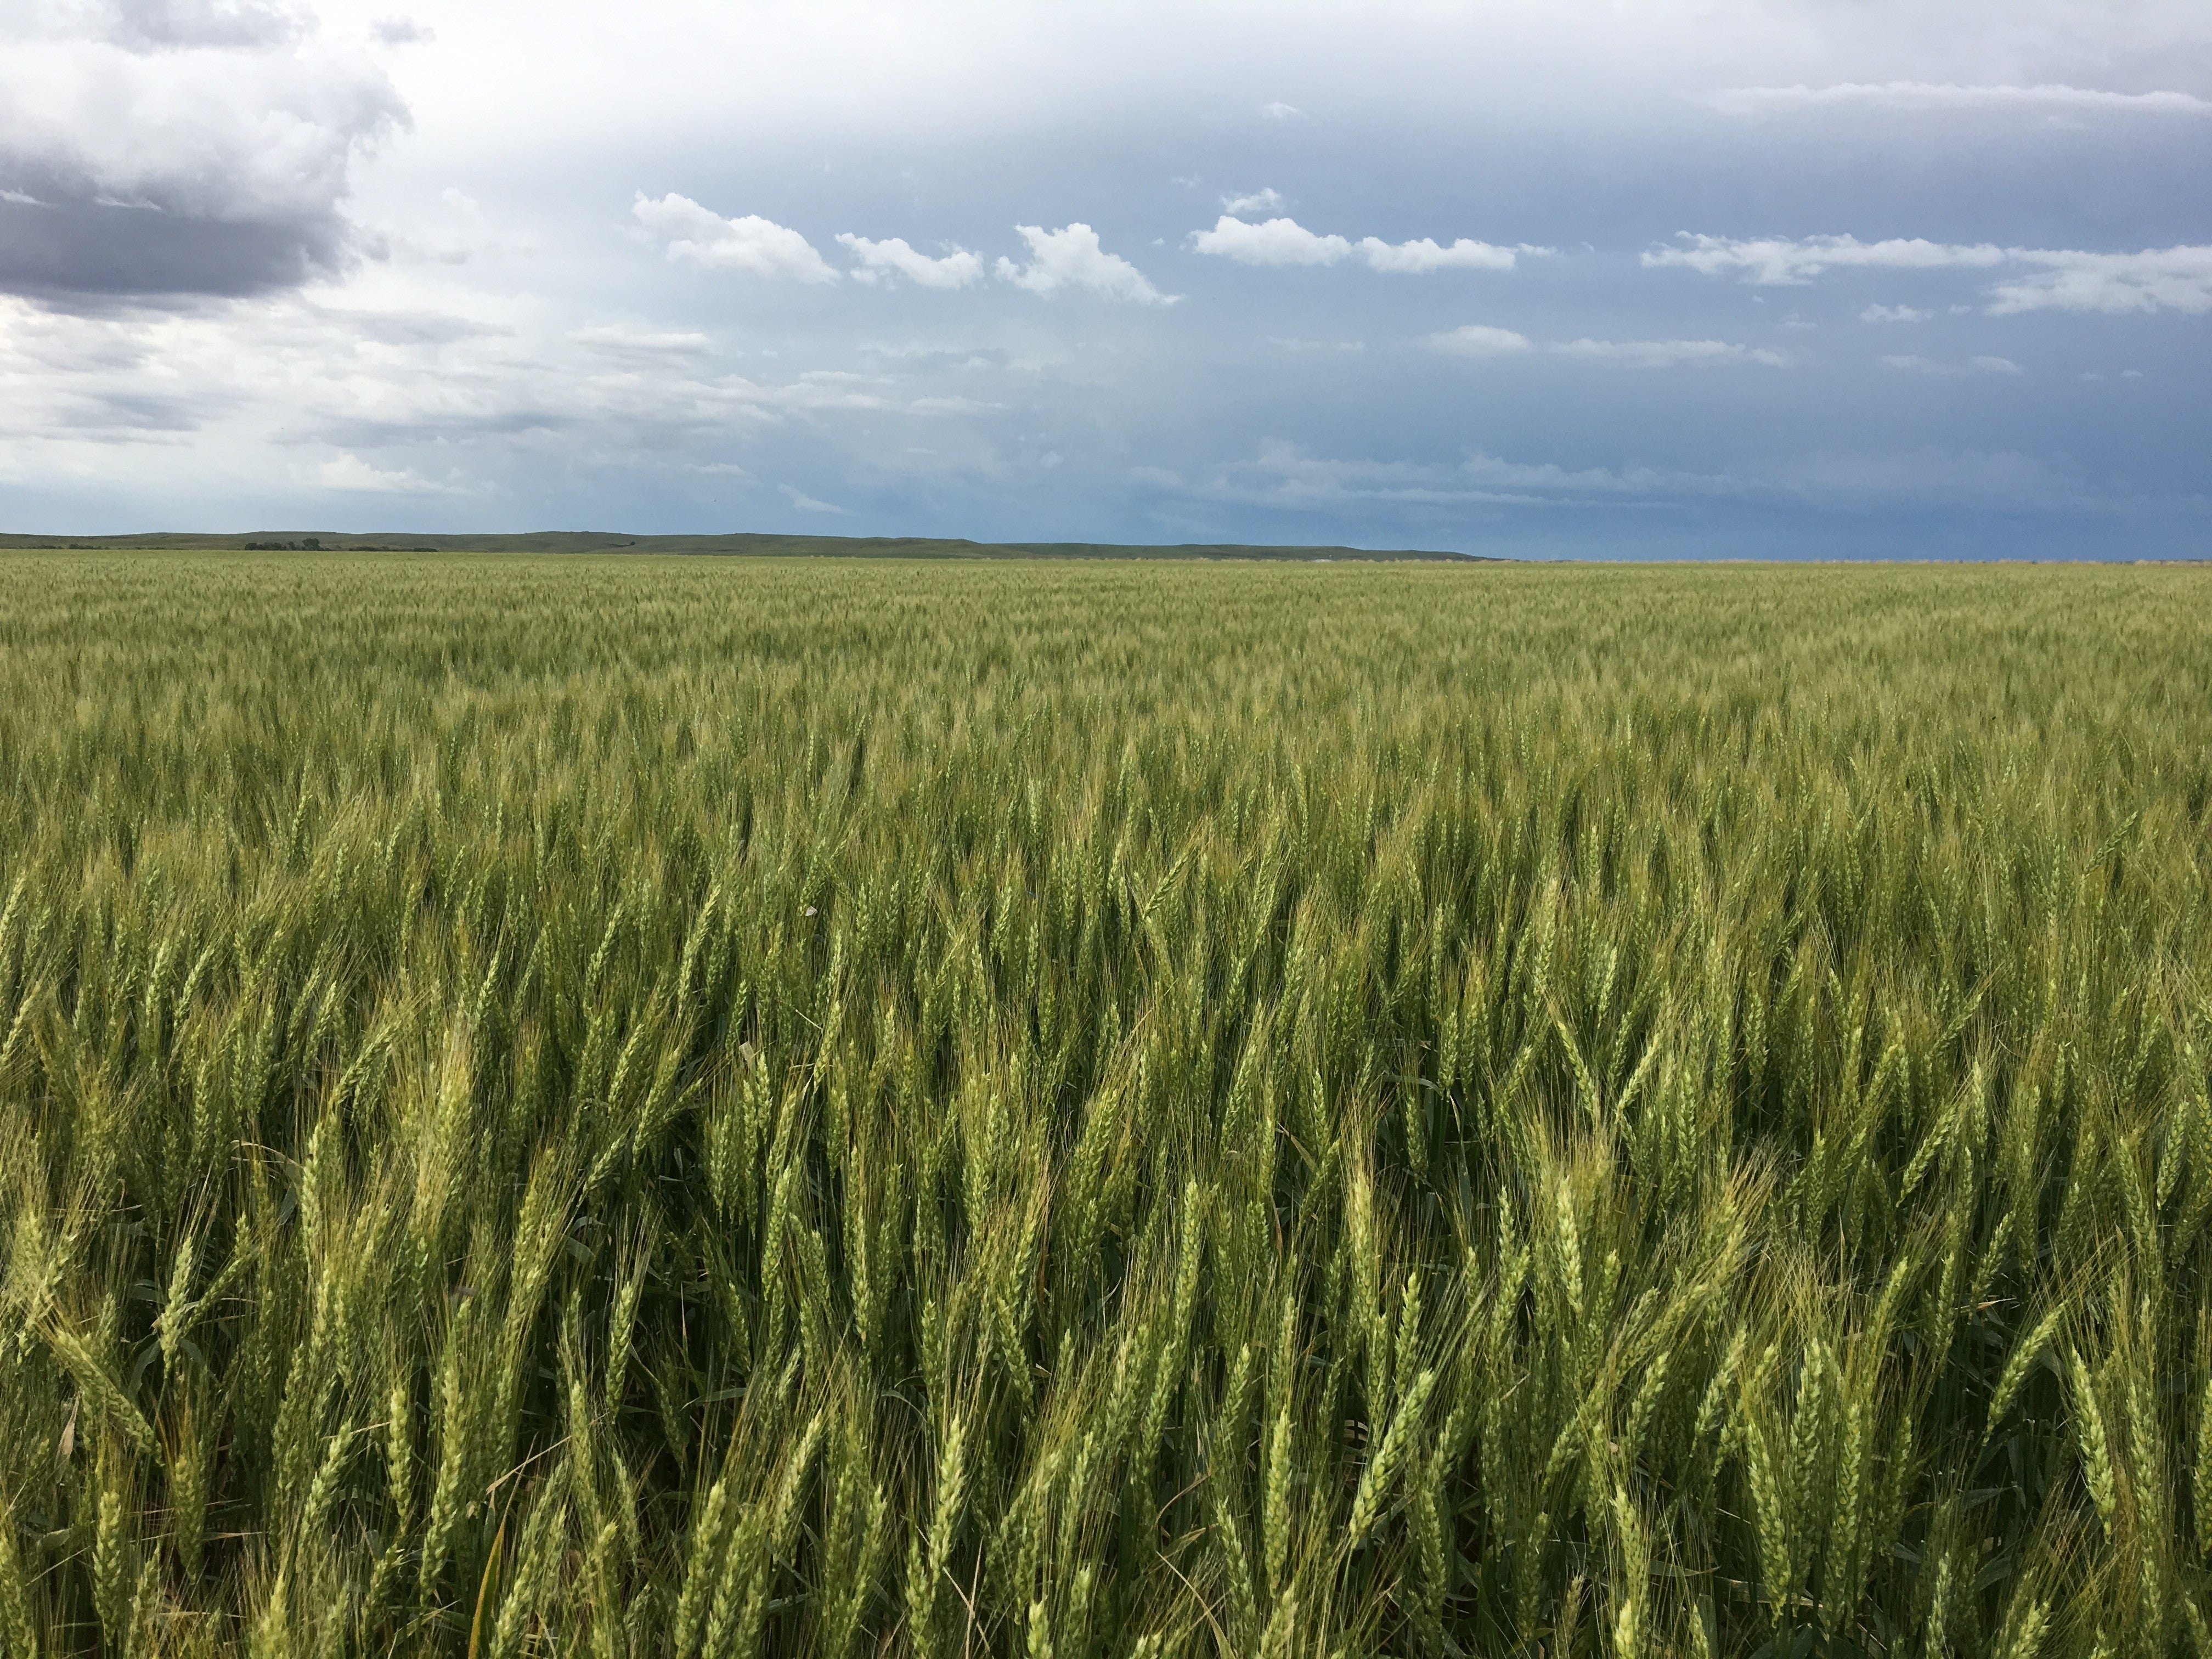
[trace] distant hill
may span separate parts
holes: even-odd
[[[1153,545],[1067,543],[982,543],[963,539],[752,534],[627,536],[617,532],[569,532],[446,535],[310,532],[255,532],[235,534],[152,533],[90,537],[0,534],[0,549],[119,550],[234,550],[335,552],[363,551],[477,552],[567,554],[612,553],[970,559],[1016,558],[1118,558],[1226,560],[1466,561],[1476,556],[1437,550],[1360,549],[1340,546],[1271,546],[1200,544]]]

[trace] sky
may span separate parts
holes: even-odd
[[[2201,0],[1552,0],[1551,3],[949,0],[939,4],[759,0],[0,0],[0,529],[83,534],[169,529],[768,531],[1093,541],[1341,544],[1540,556],[2212,557],[2212,8]]]

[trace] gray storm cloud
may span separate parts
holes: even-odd
[[[244,295],[292,285],[343,264],[355,248],[355,232],[343,212],[353,161],[363,148],[407,122],[407,109],[380,68],[362,53],[319,43],[300,17],[280,7],[214,0],[118,0],[94,8],[35,7],[0,21],[0,290],[68,305],[119,299]]]

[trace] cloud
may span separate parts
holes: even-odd
[[[2015,85],[1966,85],[1898,80],[1886,82],[1733,88],[1711,94],[1700,101],[1729,113],[1753,114],[1835,108],[1881,110],[2067,110],[2203,116],[2212,115],[2212,101],[2177,91],[2122,93],[2060,84]]]
[[[1193,232],[1188,240],[1199,253],[1228,258],[1243,264],[1264,266],[1322,265],[1334,264],[1351,255],[1353,245],[1342,235],[1314,234],[1285,216],[1253,223],[1224,214],[1212,229]]]
[[[322,488],[351,493],[400,494],[460,494],[451,485],[434,483],[407,470],[388,471],[374,467],[351,453],[346,451],[317,468],[314,480]]]
[[[788,499],[793,507],[802,512],[849,516],[849,509],[823,501],[805,494],[792,485],[783,484],[778,488]]]
[[[1714,340],[1668,340],[1615,341],[1581,338],[1550,347],[1557,354],[1579,359],[1639,368],[1656,368],[1682,366],[1707,366],[1727,363],[1753,363],[1771,367],[1788,367],[1790,359],[1770,349]]]
[[[1191,483],[1172,471],[1140,468],[1136,475],[1150,484],[1204,498],[1304,511],[1357,511],[1379,503],[1418,506],[1574,508],[1624,501],[1695,503],[1717,500],[1784,501],[1833,507],[1886,508],[1906,502],[1986,507],[2079,509],[2117,504],[2033,457],[2003,452],[1815,452],[1709,472],[1627,464],[1604,467],[1523,461],[1475,451],[1459,463],[1325,459],[1281,440],[1262,439],[1253,459],[1217,465],[1210,477]]]
[[[1870,323],[1915,323],[1929,319],[1934,315],[1931,312],[1905,305],[1889,305],[1873,303],[1865,307],[1860,314],[1860,320]]]
[[[1589,466],[1515,460],[1477,451],[1459,463],[1329,459],[1281,440],[1261,439],[1253,459],[1221,464],[1199,481],[1152,468],[1139,472],[1144,482],[1200,498],[1304,511],[1357,511],[1379,503],[1431,507],[1589,507],[1627,501],[1690,505],[1719,500],[1784,501],[1828,508],[1886,510],[1904,505],[2003,511],[2114,511],[2130,506],[2129,497],[2107,493],[2041,459],[2004,450],[1818,451],[1741,464],[1715,472],[1636,465]]]
[[[1285,198],[1273,187],[1264,187],[1255,192],[1224,197],[1221,200],[1225,212],[1233,216],[1241,216],[1247,213],[1272,211],[1285,205]]]
[[[380,44],[389,46],[429,43],[436,39],[434,30],[408,16],[390,16],[375,21],[370,26],[370,33]]]
[[[1444,246],[1429,237],[1392,245],[1370,235],[1356,243],[1341,235],[1312,232],[1285,216],[1255,223],[1224,213],[1212,229],[1193,232],[1189,240],[1195,252],[1259,266],[1329,265],[1356,256],[1376,271],[1395,274],[1419,274],[1443,269],[1509,270],[1515,266],[1518,252],[1541,253],[1550,251],[1532,246],[1504,247],[1463,238]]]
[[[1850,235],[1825,235],[1802,239],[1733,239],[1686,232],[1678,234],[1677,245],[1645,250],[1640,259],[1644,268],[1685,267],[1711,276],[1735,270],[1744,273],[1746,282],[1764,285],[1797,285],[1833,268],[1930,269],[1996,266],[2008,260],[2008,251],[1991,245],[1950,245],[1918,239],[1893,239],[1865,244]]]
[[[974,253],[961,248],[942,258],[932,258],[912,248],[902,238],[872,240],[847,232],[837,236],[836,240],[854,253],[860,262],[854,273],[856,279],[872,283],[887,275],[897,274],[923,287],[956,289],[981,281],[985,271],[981,259]]]
[[[2014,256],[2022,262],[2044,267],[2038,274],[2001,281],[1992,288],[1990,312],[1998,315],[2045,309],[2108,313],[2148,313],[2167,308],[2195,315],[2212,312],[2212,246],[2185,246],[2113,254],[2067,251],[2021,251]]]
[[[1583,361],[1638,368],[1747,363],[1771,367],[1789,367],[1790,358],[1770,349],[1714,340],[1612,341],[1585,337],[1540,345],[1516,331],[1487,325],[1469,325],[1428,337],[1431,348],[1452,355],[1481,358],[1516,356],[1538,351]]]
[[[1444,246],[1428,238],[1391,245],[1370,235],[1363,239],[1358,246],[1360,254],[1374,270],[1395,274],[1420,274],[1443,269],[1509,270],[1515,267],[1517,252],[1544,253],[1550,250],[1522,245],[1519,249],[1498,246],[1462,237]]]
[[[1487,482],[1471,479],[1452,466],[1418,461],[1330,459],[1311,455],[1301,446],[1280,439],[1262,438],[1253,460],[1228,463],[1190,491],[1218,500],[1241,501],[1269,507],[1304,510],[1354,507],[1373,503],[1435,507],[1543,504],[1539,496],[1515,489],[1498,489]],[[1169,473],[1152,481],[1170,487]]]
[[[713,351],[712,337],[702,332],[640,330],[623,325],[595,325],[572,331],[567,337],[586,349],[612,356],[654,358],[699,356]]]
[[[458,343],[512,337],[515,331],[508,325],[440,312],[310,305],[305,310],[324,319],[335,337],[393,348],[438,347]]]
[[[1471,480],[1492,488],[1571,496],[1636,495],[1674,492],[1711,493],[1722,483],[1718,477],[1638,466],[1568,468],[1554,463],[1513,462],[1478,451],[1462,463],[1459,471]]]
[[[1298,444],[1262,438],[1252,459],[1221,465],[1208,481],[1188,484],[1172,472],[1156,472],[1146,481],[1200,496],[1297,510],[1358,509],[1376,503],[1435,507],[1567,507],[1622,501],[1727,497],[1773,493],[1774,485],[1741,477],[1661,469],[1638,465],[1610,467],[1524,462],[1475,451],[1460,462],[1330,459],[1312,455]]]
[[[290,40],[301,33],[301,21],[289,7],[260,0],[111,0],[108,5],[87,9],[92,19],[105,22],[109,37],[141,49],[226,48],[266,46]]]
[[[357,252],[356,230],[343,215],[354,161],[380,138],[408,124],[408,111],[384,73],[359,50],[317,42],[288,9],[206,0],[121,0],[106,7],[22,8],[0,24],[0,289],[69,304],[157,298],[241,295],[289,287],[342,267]],[[63,26],[32,33],[42,14]]]
[[[1305,119],[1304,112],[1285,102],[1277,100],[1267,103],[1261,107],[1260,112],[1263,118],[1274,120]]]
[[[655,200],[638,192],[631,213],[645,233],[665,241],[666,257],[672,261],[687,261],[704,268],[808,283],[834,283],[842,276],[799,232],[755,215],[726,219],[688,198],[672,192]]]
[[[1028,246],[1030,261],[1024,266],[1001,256],[995,269],[1000,278],[1037,294],[1048,295],[1066,288],[1088,291],[1114,301],[1151,305],[1170,305],[1182,296],[1164,295],[1131,263],[1103,250],[1097,233],[1087,224],[1077,221],[1052,232],[1036,226],[1015,227]]]
[[[1980,374],[2019,374],[2025,373],[2020,365],[2006,358],[1992,356],[1975,356],[1962,364],[1947,363],[1917,355],[1888,355],[1878,359],[1883,366],[1893,369],[1935,375],[1949,376]]]
[[[124,374],[106,374],[95,352],[71,363],[68,352],[46,353],[46,362],[0,362],[0,385],[7,394],[0,403],[0,436],[28,445],[173,447],[186,443],[222,406],[236,399],[196,390],[163,390]]]
[[[1000,411],[1006,408],[1004,404],[960,396],[927,396],[913,399],[906,406],[908,412],[924,416],[944,416],[979,414]]]
[[[594,321],[526,295],[488,297],[441,313],[426,295],[386,276],[378,293],[390,309],[368,311],[351,289],[343,306],[301,295],[167,309],[65,312],[0,295],[0,470],[40,488],[96,478],[102,501],[136,501],[168,520],[222,503],[343,491],[354,501],[419,502],[433,514],[459,495],[591,489],[594,480],[757,460],[743,446],[761,445],[762,473],[805,481],[795,458],[822,447],[875,453],[853,422],[881,421],[935,392],[966,391],[937,376],[862,376],[836,372],[728,374],[710,334]],[[967,411],[922,406],[911,417],[951,434],[966,423],[942,417]],[[125,446],[135,461],[107,459]]]
[[[1675,245],[1646,250],[1640,258],[1644,267],[1686,267],[1710,275],[1741,270],[1746,282],[1764,285],[1800,285],[1833,268],[1929,269],[1988,269],[2009,264],[2034,268],[2030,274],[2002,277],[1990,286],[1988,312],[1997,315],[2045,309],[2111,313],[2148,313],[2169,309],[2197,315],[2212,311],[2212,246],[2197,245],[2119,253],[1940,243],[1923,239],[1895,239],[1864,244],[1848,234],[1801,239],[1732,239],[1686,232],[1678,234]]]
[[[1483,357],[1526,353],[1534,349],[1534,343],[1520,332],[1503,328],[1480,325],[1468,325],[1431,337],[1430,343],[1437,349],[1457,355]]]
[[[1740,494],[1778,495],[1821,505],[1881,507],[1899,501],[2002,512],[2111,510],[2128,506],[2128,497],[2107,492],[2040,458],[2011,451],[1951,450],[1928,447],[1909,451],[1820,451],[1750,468],[1732,481]]]

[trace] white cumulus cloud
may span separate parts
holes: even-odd
[[[1518,253],[1539,253],[1549,251],[1524,245],[1510,248],[1462,237],[1445,246],[1429,237],[1394,244],[1370,235],[1355,242],[1342,235],[1313,232],[1285,216],[1253,222],[1224,213],[1212,228],[1192,233],[1189,242],[1196,252],[1261,266],[1329,265],[1356,257],[1377,271],[1393,274],[1420,274],[1443,269],[1509,270],[1515,266]]]
[[[811,283],[835,283],[841,276],[799,232],[753,214],[728,219],[673,191],[656,200],[639,192],[632,208],[633,217],[646,233],[664,241],[667,258],[712,269]]]
[[[2007,251],[1991,244],[1954,245],[1917,238],[1861,242],[1854,235],[1824,235],[1802,239],[1736,239],[1682,232],[1674,245],[1646,250],[1640,258],[1644,267],[1685,267],[1709,275],[1740,270],[1747,281],[1761,285],[1800,285],[1833,268],[1930,269],[1996,266],[2007,261]]]
[[[322,488],[351,493],[393,494],[463,494],[453,486],[427,479],[410,470],[385,470],[375,467],[350,452],[344,452],[318,467],[314,479]]]
[[[1431,337],[1430,343],[1437,349],[1457,355],[1482,357],[1519,354],[1534,349],[1534,343],[1525,335],[1505,328],[1480,325],[1468,325]]]
[[[1223,197],[1223,205],[1226,213],[1237,216],[1255,212],[1271,212],[1286,204],[1281,194],[1272,187],[1263,187],[1257,191]]]
[[[1865,307],[1860,314],[1860,320],[1871,323],[1914,323],[1927,320],[1933,315],[1931,312],[1905,305],[1890,305],[1874,303]]]
[[[1001,256],[995,269],[999,278],[1044,295],[1066,289],[1087,291],[1111,300],[1139,304],[1170,305],[1181,296],[1163,294],[1131,263],[1103,249],[1098,235],[1089,224],[1076,221],[1055,231],[1020,224],[1015,228],[1028,246],[1030,258],[1024,265]]]
[[[860,261],[853,272],[857,279],[870,283],[894,274],[927,288],[959,289],[981,281],[985,274],[982,261],[975,253],[960,248],[945,256],[933,258],[915,249],[901,237],[876,240],[844,232],[836,238]]]
[[[1353,246],[1345,236],[1312,233],[1289,217],[1277,217],[1254,223],[1224,214],[1212,229],[1194,232],[1189,240],[1200,253],[1228,258],[1243,264],[1267,266],[1320,265],[1335,264],[1350,255]]]
[[[1797,285],[1836,268],[1988,270],[2008,265],[2029,268],[2023,274],[2000,276],[1987,290],[1993,315],[2045,309],[2118,313],[2173,310],[2197,315],[2212,312],[2212,245],[2191,245],[2120,252],[1951,244],[1916,238],[1863,242],[1850,234],[1793,239],[1740,239],[1680,232],[1674,244],[1646,250],[1640,258],[1644,267],[1686,267],[1711,276],[1739,271],[1746,282],[1761,285]],[[1895,315],[1873,316],[1891,308],[1875,307],[1863,313],[1869,320],[1903,320]]]
[[[1516,266],[1517,252],[1542,252],[1549,251],[1524,246],[1517,249],[1492,245],[1463,237],[1446,246],[1426,237],[1392,245],[1370,235],[1361,240],[1358,251],[1373,270],[1390,274],[1420,274],[1443,269],[1509,270]]]
[[[2045,309],[2112,313],[2144,313],[2169,309],[2191,314],[2212,313],[2212,246],[2186,246],[2127,254],[2070,251],[2018,251],[2020,262],[2043,268],[2034,274],[2001,281],[1991,290],[1991,313],[2003,314]]]

